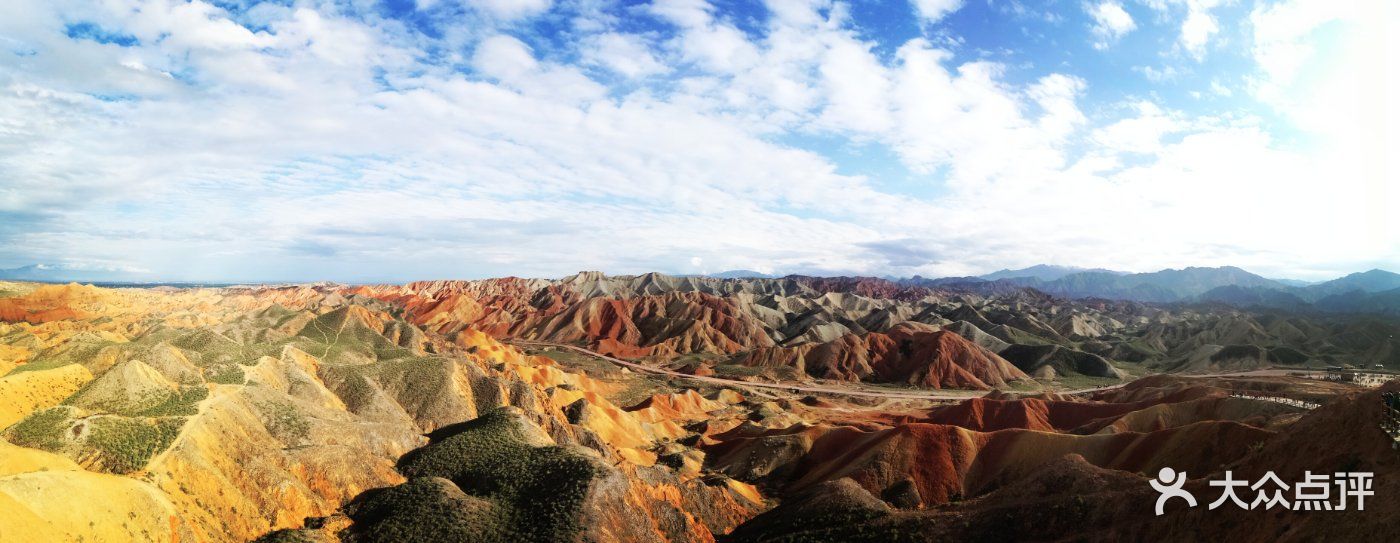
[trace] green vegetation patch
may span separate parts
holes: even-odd
[[[285,402],[272,401],[258,403],[258,407],[263,416],[265,426],[271,434],[280,439],[285,443],[294,444],[305,440],[309,437],[311,425],[309,419],[296,406]]]
[[[1036,380],[1045,387],[1054,390],[1077,390],[1103,387],[1121,384],[1123,381],[1116,378],[1087,376],[1083,375],[1069,374],[1058,375],[1054,380]]]
[[[6,433],[7,440],[16,445],[55,452],[62,448],[64,443],[63,434],[69,427],[73,414],[74,408],[59,406],[32,413],[22,421],[10,427]]]
[[[98,418],[91,420],[87,444],[101,453],[103,464],[107,471],[119,474],[125,474],[143,469],[153,456],[163,451],[171,445],[185,422],[184,418],[138,419],[113,416]]]
[[[664,380],[637,375],[626,382],[627,387],[609,395],[608,399],[617,405],[627,406],[634,405],[647,399],[654,395],[668,393],[671,389]]]
[[[403,390],[413,391],[411,396],[415,398],[435,398],[444,393],[456,394],[442,390],[449,385],[448,379],[452,372],[450,365],[456,363],[447,358],[414,356],[381,361],[375,364],[343,365],[329,365],[321,367],[329,387],[353,410],[370,405],[379,393],[375,390],[379,383],[395,383],[396,387],[402,385]]]
[[[319,543],[326,540],[320,536],[320,532],[314,530],[294,529],[284,529],[268,533],[253,541],[253,543]]]
[[[242,368],[236,364],[222,364],[205,368],[204,373],[205,377],[209,382],[223,384],[242,385],[245,381],[245,374]]]
[[[200,329],[183,335],[170,341],[171,345],[182,350],[191,363],[203,367],[233,364],[248,366],[255,365],[262,356],[278,356],[287,341],[241,343],[210,329]]]
[[[1141,339],[1134,339],[1127,342],[1116,344],[1113,356],[1124,361],[1131,362],[1141,362],[1159,358],[1164,355]]]
[[[353,541],[395,543],[406,541],[468,541],[475,542],[522,541],[508,528],[500,511],[491,501],[466,495],[451,481],[434,477],[418,477],[395,487],[370,491],[363,494],[346,508],[355,521]]]
[[[136,413],[132,413],[132,416],[147,417],[191,416],[198,413],[198,403],[208,397],[209,391],[205,386],[201,385],[183,386],[179,391],[172,392],[161,403]]]
[[[384,336],[349,316],[349,308],[343,308],[324,314],[312,320],[298,332],[299,346],[310,343],[304,350],[329,362],[364,360],[383,360],[413,355],[411,351],[395,345]]]
[[[97,356],[99,352],[106,347],[118,344],[90,334],[79,334],[64,345],[62,350],[55,352],[47,352],[41,353],[26,364],[22,364],[13,369],[9,374],[18,374],[24,372],[45,370],[85,362]]]
[[[528,354],[546,357],[553,360],[569,370],[582,371],[591,377],[613,376],[619,374],[618,366],[611,362],[589,355],[560,348],[541,350],[528,350]]]
[[[747,366],[735,364],[714,365],[713,369],[718,376],[727,377],[749,377],[758,376],[763,373],[765,368],[757,366]]]
[[[128,399],[109,399],[100,402],[84,401],[85,393],[100,383],[95,380],[90,382],[62,402],[63,405],[72,405],[99,413],[106,413],[134,417],[154,417],[191,416],[198,413],[197,404],[208,397],[209,391],[203,383],[181,386],[179,390],[167,390],[151,391],[139,397],[135,397],[135,392],[128,392]]]
[[[1290,365],[1300,365],[1305,363],[1312,357],[1307,354],[1291,347],[1284,346],[1270,348],[1268,352],[1268,360],[1272,363]]]
[[[410,478],[439,477],[453,481],[465,494],[488,501],[495,507],[470,522],[483,523],[483,533],[496,534],[490,541],[569,541],[580,531],[579,510],[591,481],[597,474],[593,460],[577,452],[558,446],[533,447],[529,444],[522,424],[508,409],[495,409],[474,420],[441,429],[429,436],[434,442],[407,455],[400,461],[399,470]],[[436,519],[424,518],[422,529],[429,529]]]
[[[447,359],[431,357],[410,357],[383,361],[376,367],[380,383],[397,382],[404,383],[406,390],[416,391],[416,394],[425,397],[433,397],[447,387],[451,370],[447,369],[453,362]]]

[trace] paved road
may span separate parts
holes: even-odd
[[[507,340],[517,345],[561,348],[602,359],[636,371],[733,387],[751,387],[807,393],[812,393],[905,400],[963,400],[979,396],[984,392],[962,390],[953,392],[943,391],[900,391],[866,390],[797,384],[757,382],[706,376],[696,376],[670,370],[648,366],[606,355],[578,346],[565,344],[524,340]],[[1063,394],[1080,394],[1120,388],[1124,383],[1109,386],[1056,392]]]

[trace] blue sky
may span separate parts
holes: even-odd
[[[1374,267],[1400,269],[1400,183],[1398,178],[1400,46],[1386,33],[1400,9],[1384,0],[992,0],[790,1],[428,0],[287,2],[134,0],[100,2],[19,0],[0,6],[0,269],[36,264],[149,279],[211,281],[382,281],[511,275],[560,276],[577,271],[702,273],[742,268],[778,273],[963,276],[1042,263],[1141,271],[1196,265],[1238,265],[1270,276],[1323,279]]]

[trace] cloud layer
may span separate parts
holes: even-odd
[[[976,6],[926,0],[899,6],[913,30],[905,36],[879,32],[854,6],[838,2],[775,2],[754,13],[728,13],[699,0],[661,0],[633,7],[597,2],[421,1],[398,12],[370,3],[219,4],[177,1],[42,2],[22,0],[0,9],[0,265],[53,264],[140,268],[167,280],[393,280],[514,274],[555,276],[579,270],[695,272],[740,268],[783,272],[952,275],[1044,262],[1138,270],[1175,266],[1235,264],[1273,274],[1314,277],[1367,266],[1400,267],[1395,154],[1397,106],[1371,113],[1394,93],[1346,100],[1353,83],[1398,82],[1394,38],[1336,30],[1373,25],[1365,6],[1305,0],[1257,6],[1247,14],[1253,33],[1250,63],[1235,70],[1239,102],[1216,110],[1175,105],[1145,86],[1112,92],[1091,73],[1055,65],[1024,67],[1015,56],[980,54],[960,38],[957,15]],[[1217,26],[1210,1],[1151,8],[1178,38],[1163,60],[1208,61]],[[1139,27],[1119,3],[1086,4],[1087,48],[1108,49]]]

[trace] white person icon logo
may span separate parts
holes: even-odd
[[[1161,494],[1156,502],[1155,511],[1158,516],[1163,514],[1165,505],[1170,498],[1178,497],[1186,500],[1190,507],[1195,507],[1197,503],[1193,495],[1182,488],[1188,477],[1184,471],[1178,475],[1175,470],[1169,467],[1164,467],[1159,470],[1157,480],[1150,481],[1150,485]]]

